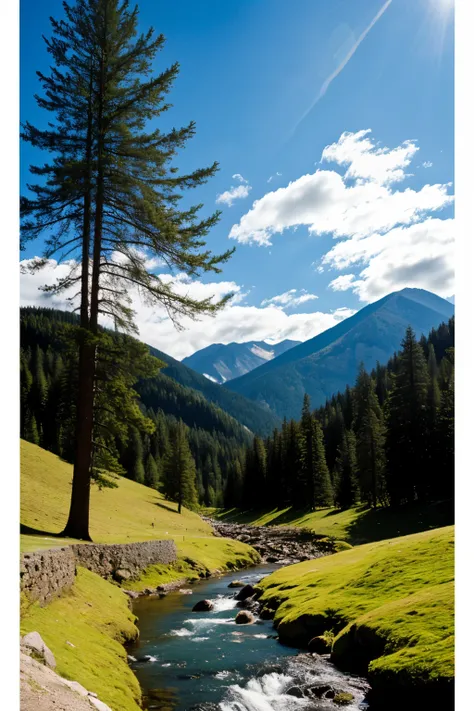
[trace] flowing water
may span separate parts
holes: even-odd
[[[353,693],[354,701],[344,708],[351,710],[368,708],[364,701],[368,686],[364,680],[341,673],[324,658],[305,655],[278,642],[271,621],[263,621],[250,625],[236,625],[234,619],[238,610],[233,596],[237,591],[227,587],[233,579],[254,584],[279,566],[261,565],[244,572],[232,574],[182,587],[193,593],[172,592],[163,598],[143,597],[134,602],[134,612],[139,617],[140,639],[129,648],[131,665],[142,687],[146,708],[158,711],[188,711],[192,709],[215,711],[286,711],[335,710],[339,707],[331,701],[296,697],[285,692],[296,686],[331,685],[335,690]],[[192,612],[193,604],[202,599],[212,600],[215,608],[210,612]]]

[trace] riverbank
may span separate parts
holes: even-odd
[[[333,508],[323,508],[315,511],[297,510],[290,507],[260,511],[250,511],[238,509],[206,509],[205,514],[220,524],[241,525],[248,527],[269,528],[302,528],[323,539],[357,545],[413,534],[454,524],[454,502],[450,500],[427,504],[413,503],[397,508],[382,508],[372,509],[365,506],[357,506],[344,510]]]
[[[24,593],[21,597],[21,635],[36,630],[53,653],[57,663],[57,673],[65,679],[77,682],[94,693],[114,711],[139,711],[141,707],[141,689],[128,663],[124,645],[138,638],[137,619],[131,610],[130,599],[124,588],[158,595],[157,588],[161,588],[160,593],[172,582],[184,585],[216,575],[254,565],[261,559],[258,553],[245,544],[223,539],[199,539],[195,541],[184,541],[184,551],[193,548],[193,557],[179,558],[177,562],[167,565],[148,566],[138,580],[123,582],[120,588],[118,584],[103,579],[98,575],[79,566],[72,588],[43,607],[37,602],[30,602]]]
[[[297,527],[279,526],[254,526],[217,521],[212,519],[205,519],[211,524],[216,535],[236,540],[252,546],[261,556],[264,562],[285,566],[304,561],[318,558],[322,556],[351,548],[350,544],[314,534],[311,530]]]
[[[372,687],[372,701],[386,708],[400,704],[426,707],[433,703],[435,708],[452,708],[454,677],[454,527],[445,528],[362,546],[327,557],[286,567],[264,579],[258,586],[259,603],[272,615],[280,640],[285,644],[305,649],[313,638],[322,636],[328,641],[332,661],[342,668],[367,676]]]
[[[359,711],[368,689],[368,683],[363,679],[347,675],[335,668],[327,658],[312,656],[280,644],[269,620],[256,619],[249,624],[236,624],[236,615],[241,614],[243,603],[236,598],[244,585],[255,586],[261,579],[275,571],[276,565],[261,564],[248,570],[200,581],[184,590],[176,591],[159,600],[144,596],[133,603],[133,610],[139,616],[140,637],[128,647],[132,666],[142,686],[145,706],[162,711],[273,711],[337,711],[337,700],[344,698],[352,700],[346,707],[350,711]],[[207,611],[194,610],[195,604],[206,599],[212,608]]]
[[[157,491],[120,477],[117,488],[101,490],[93,486],[91,494],[91,534],[95,543],[128,543],[155,540],[175,540],[179,560],[172,564],[148,566],[137,580],[123,582],[121,587],[79,566],[72,587],[44,606],[29,600],[24,593],[21,598],[21,634],[37,630],[56,658],[58,674],[66,679],[76,681],[89,690],[97,693],[100,699],[115,711],[139,711],[141,695],[140,687],[128,664],[123,644],[134,639],[138,633],[129,599],[123,588],[150,589],[178,580],[190,581],[253,565],[260,560],[259,553],[244,543],[213,536],[212,528],[196,513],[186,510],[178,514],[176,504],[166,501]],[[54,455],[30,443],[21,441],[21,550],[30,552],[75,544],[79,541],[57,537],[67,518],[73,467]]]

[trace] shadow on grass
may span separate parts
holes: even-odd
[[[172,507],[162,503],[161,502],[153,501],[154,504],[159,507],[163,509],[173,513],[177,513],[177,508],[172,508]]]
[[[421,505],[417,503],[409,504],[395,508],[365,509],[348,527],[348,541],[354,545],[377,541],[421,532],[454,524],[454,502],[450,500]]]
[[[409,504],[396,508],[379,508],[374,510],[362,505],[351,510],[356,514],[353,521],[348,523],[344,539],[352,545],[356,545],[394,538],[454,524],[454,502],[450,500],[421,505],[417,503]],[[264,516],[271,519],[261,524],[265,526],[282,525],[290,525],[298,519],[298,526],[305,527],[304,517],[312,515],[310,509],[296,510],[289,508],[278,511],[278,509],[256,511],[234,509],[214,512],[214,517],[220,521],[245,524],[255,523]],[[321,520],[344,513],[343,511],[331,508],[322,516]]]
[[[53,533],[55,532],[46,531],[30,527],[20,523],[20,534],[31,535],[38,535],[46,537],[50,537],[63,538],[64,536],[59,532]]]

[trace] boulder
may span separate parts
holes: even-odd
[[[290,687],[285,693],[288,695],[293,696],[297,698],[302,698],[304,697],[304,693],[302,689],[298,687],[294,686],[295,687]]]
[[[139,593],[136,591],[128,590],[124,590],[125,594],[127,594],[131,599],[135,599],[139,597]]]
[[[131,572],[129,570],[123,569],[119,569],[115,571],[114,572],[113,577],[115,581],[119,582],[120,583],[124,581],[129,580],[131,576]]]
[[[257,677],[259,678],[265,676],[265,675],[274,673],[275,674],[283,674],[284,670],[282,666],[280,665],[269,665],[264,667],[257,672]]]
[[[246,610],[242,610],[236,615],[235,620],[236,624],[251,624],[255,623],[255,618],[252,613]]]
[[[351,704],[354,699],[354,697],[351,693],[345,692],[339,692],[337,693],[336,693],[333,699],[334,703],[340,705],[347,705]]]
[[[316,636],[311,639],[308,644],[308,652],[315,653],[321,655],[326,654],[331,652],[331,643],[326,637],[322,636]]]
[[[201,600],[196,603],[192,609],[192,611],[200,612],[205,611],[211,611],[214,607],[213,603],[209,600]]]
[[[239,580],[234,580],[236,581],[232,581],[228,586],[230,588],[241,588],[245,587],[245,583]]]
[[[242,601],[247,599],[248,598],[253,596],[255,592],[255,590],[252,585],[247,584],[237,593],[236,598],[237,600]]]
[[[39,661],[53,669],[56,667],[56,662],[54,656],[51,651],[44,642],[38,632],[34,631],[24,635],[21,641],[21,646],[35,658]]]
[[[261,611],[260,612],[260,618],[263,620],[269,620],[273,619],[275,615],[275,611],[268,607],[263,607]]]
[[[255,613],[258,613],[260,605],[257,601],[250,598],[248,598],[245,600],[237,602],[237,607],[244,609],[249,610]]]
[[[90,695],[88,697],[90,703],[99,711],[113,711],[110,707],[100,700]]]
[[[63,681],[68,687],[77,692],[80,696],[85,697],[87,697],[89,693],[85,687],[84,687],[76,681],[72,681],[65,679],[63,679]]]
[[[324,698],[334,698],[335,693],[330,685],[320,685],[318,686],[310,687],[311,694],[318,698],[322,698],[324,695]],[[332,693],[332,695],[327,695]]]

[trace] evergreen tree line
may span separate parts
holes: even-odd
[[[225,483],[235,460],[242,459],[246,444],[250,442],[250,436],[240,424],[196,392],[182,386],[154,370],[153,377],[140,378],[134,385],[136,391],[135,402],[139,415],[117,422],[118,413],[123,412],[128,395],[119,390],[116,378],[97,402],[97,410],[101,412],[101,402],[109,419],[107,423],[101,422],[94,435],[97,449],[102,453],[102,465],[95,478],[102,485],[114,485],[111,474],[121,475],[161,491],[173,501],[179,492],[175,485],[176,473],[173,462],[179,460],[192,479],[192,487],[181,487],[185,506],[205,505],[222,506]],[[76,315],[48,309],[25,308],[21,310],[20,331],[21,410],[20,433],[21,437],[59,455],[68,462],[74,463],[74,433],[77,392],[77,357],[68,344],[72,330],[78,325]],[[136,349],[146,348],[133,339],[126,338],[126,343],[135,345],[133,365],[127,358],[124,367],[132,376],[140,361]],[[118,363],[127,352],[114,350],[113,360]],[[108,334],[114,340],[124,340],[120,334]],[[104,369],[110,373],[112,365],[108,360]],[[116,398],[118,407],[108,407]],[[99,443],[107,449],[100,450]]]
[[[355,385],[335,395],[317,410],[311,412],[310,397],[305,394],[300,422],[284,420],[282,428],[266,439],[255,437],[242,459],[230,468],[224,496],[225,505],[257,509],[271,507],[315,508],[333,506],[344,509],[360,503],[372,506],[396,506],[415,501],[423,502],[450,499],[454,496],[454,317],[417,341],[412,327],[408,327],[400,349],[385,366],[378,364],[369,374],[361,364]]]

